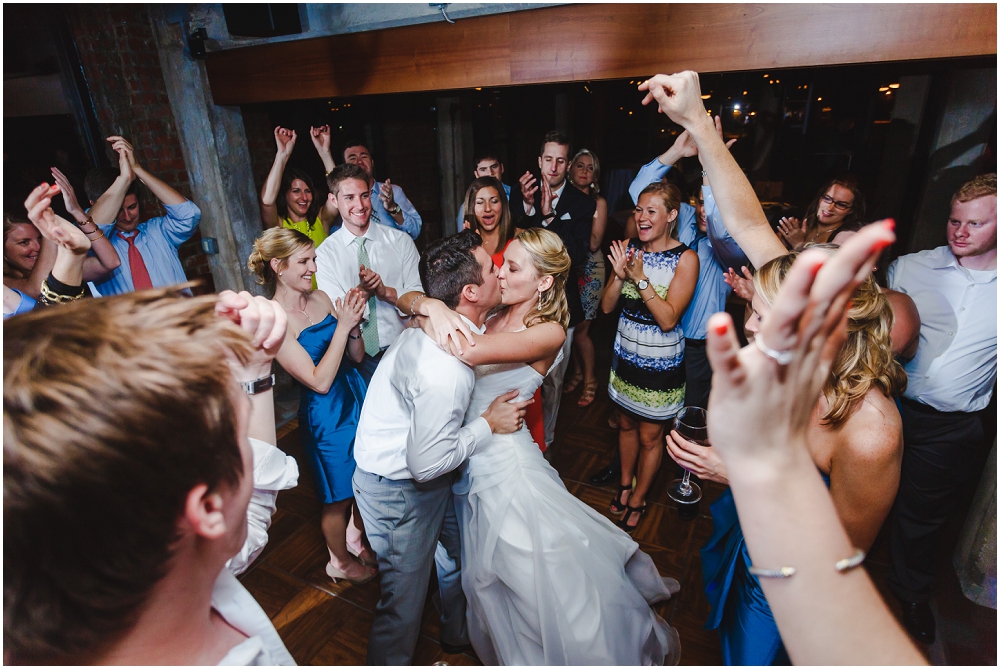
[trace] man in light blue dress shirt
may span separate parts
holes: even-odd
[[[354,140],[347,143],[343,153],[345,163],[359,165],[368,175],[368,186],[371,193],[372,221],[403,231],[415,241],[419,235],[422,227],[422,218],[399,186],[391,183],[388,179],[384,182],[375,182],[373,167],[374,163],[369,150],[362,142]]]
[[[132,146],[121,137],[110,137],[109,141],[120,157],[121,174],[88,212],[114,247],[121,260],[121,265],[104,279],[95,283],[96,290],[104,296],[127,293],[137,289],[167,287],[188,281],[177,252],[179,247],[193,235],[200,221],[201,211],[197,206],[174,189],[150,173],[136,161]],[[164,206],[167,215],[142,221],[142,213],[134,181],[137,177]],[[133,267],[132,262],[138,257],[141,261],[141,267]],[[149,285],[142,285],[148,279]],[[140,284],[136,286],[137,276]]]

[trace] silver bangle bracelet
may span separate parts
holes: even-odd
[[[412,300],[408,308],[409,313],[412,315],[417,315],[413,308],[417,301],[422,298],[426,297],[426,294],[420,293]]]
[[[749,573],[760,578],[773,578],[782,579],[792,577],[796,572],[796,568],[787,566],[774,569],[759,568],[752,565],[747,568]],[[851,570],[862,564],[866,556],[865,551],[855,548],[854,552],[851,556],[837,561],[834,565],[834,569],[838,572],[843,573]]]

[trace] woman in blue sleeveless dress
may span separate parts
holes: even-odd
[[[375,557],[366,545],[360,515],[355,513],[351,524],[353,505],[352,477],[356,466],[353,455],[354,439],[366,388],[363,378],[353,364],[361,361],[364,351],[359,329],[367,295],[354,288],[334,304],[324,292],[311,289],[316,268],[314,244],[308,237],[297,230],[275,228],[267,230],[256,242],[248,266],[257,275],[259,283],[274,289],[274,297],[287,311],[290,337],[286,337],[276,359],[302,386],[299,414],[303,448],[314,477],[317,495],[323,505],[321,524],[330,556],[326,571],[331,578],[363,583],[375,577]]]
[[[890,336],[893,320],[892,307],[871,276],[857,288],[848,315],[848,340],[833,363],[829,380],[816,407],[808,430],[809,447],[813,460],[830,489],[832,500],[851,541],[858,548],[867,551],[874,541],[897,493],[902,455],[902,424],[893,397],[905,389],[906,374],[893,355]],[[703,579],[712,610],[705,628],[719,630],[724,661],[728,665],[784,665],[790,662],[758,578],[748,572],[751,565],[732,494],[728,490],[712,504],[713,534],[701,551]],[[726,471],[714,449],[686,441],[674,431],[667,438],[668,451],[673,459],[699,477],[728,484]],[[796,254],[792,253],[764,264],[754,276],[753,312],[745,327],[755,334]]]

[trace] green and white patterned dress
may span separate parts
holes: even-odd
[[[663,332],[639,294],[637,286],[630,280],[625,280],[621,297],[623,305],[615,341],[609,388],[609,395],[613,401],[628,412],[642,419],[655,422],[671,419],[683,406],[685,393],[684,348],[684,333],[679,323],[673,330]],[[665,299],[681,256],[688,248],[685,244],[681,244],[667,251],[643,254],[644,273],[659,296]]]

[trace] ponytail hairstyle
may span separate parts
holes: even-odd
[[[639,197],[645,194],[651,194],[660,198],[664,205],[668,213],[672,211],[679,212],[668,225],[667,232],[667,237],[672,237],[676,228],[682,197],[680,189],[675,184],[658,181],[648,185],[640,192]]]
[[[312,240],[303,233],[293,229],[281,228],[270,228],[254,241],[254,249],[248,260],[247,267],[255,275],[257,284],[263,285],[268,293],[273,296],[275,291],[278,277],[270,265],[270,261],[276,258],[280,260],[279,267],[284,268],[287,264],[287,260],[290,256],[304,248],[313,246]]]
[[[525,326],[529,327],[539,323],[552,322],[560,324],[564,330],[567,329],[570,317],[565,291],[571,264],[570,258],[561,239],[553,232],[540,228],[530,228],[521,232],[515,237],[524,247],[532,259],[532,263],[539,277],[552,276],[553,284],[546,290],[540,293],[538,304],[525,317]]]
[[[873,276],[869,275],[856,289],[848,312],[847,339],[831,366],[831,372],[822,390],[827,402],[827,410],[821,419],[822,423],[835,427],[842,425],[862,403],[869,390],[876,386],[887,398],[899,395],[906,389],[907,379],[905,371],[893,355],[890,335],[894,319],[891,305],[881,292]],[[761,267],[754,276],[754,288],[766,303],[772,304],[784,279],[798,254],[794,252],[769,261]],[[837,247],[831,244],[817,244],[806,248],[822,248],[832,253]]]

